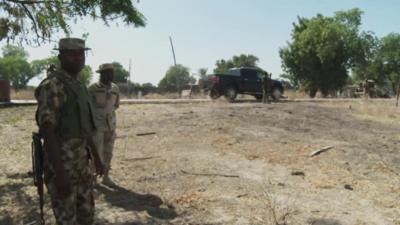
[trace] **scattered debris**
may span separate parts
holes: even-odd
[[[136,136],[141,136],[154,135],[157,133],[155,132],[147,132],[145,133],[137,133]]]
[[[176,173],[168,173],[170,174],[158,175],[154,174],[151,176],[142,176],[135,180],[138,182],[149,182],[156,181],[160,182],[160,180],[164,179],[168,180],[175,179],[176,177]]]
[[[305,174],[305,173],[301,171],[295,171],[291,173],[291,175],[296,176],[303,176],[304,178]]]
[[[193,173],[185,171],[186,170],[182,170],[180,171],[184,174],[192,175],[205,176],[219,176],[226,177],[239,178],[239,176],[237,175],[228,175],[224,174],[210,173]]]
[[[333,219],[313,218],[309,218],[307,222],[307,224],[314,225],[341,225],[342,223],[340,221]]]
[[[258,155],[249,155],[245,157],[249,160],[254,160],[260,158]]]
[[[155,158],[159,158],[162,156],[152,156],[148,157],[144,157],[130,158],[124,159],[127,161],[138,161],[151,159]]]
[[[347,184],[346,185],[345,183],[344,188],[348,190],[353,190],[353,187],[351,185]]]
[[[235,196],[238,198],[247,197],[249,195],[247,194],[242,194]]]
[[[127,137],[127,135],[118,135],[117,134],[116,139],[123,139]]]
[[[323,152],[327,151],[335,146],[327,146],[325,147],[324,147],[311,153],[310,156],[311,157],[318,155]]]

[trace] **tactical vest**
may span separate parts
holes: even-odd
[[[89,87],[89,92],[92,98],[93,107],[94,111],[95,119],[98,131],[111,131],[116,129],[116,120],[115,105],[118,98],[119,93],[118,89],[115,84],[111,84],[111,86],[107,87],[99,82],[94,84]]]
[[[93,134],[96,127],[94,119],[90,100],[89,95],[85,86],[78,82],[72,83],[61,80],[64,85],[64,89],[66,96],[66,102],[62,105],[58,119],[58,124],[56,128],[56,131],[60,137],[65,138],[78,138],[87,137]]]
[[[85,138],[93,134],[96,128],[96,124],[94,120],[93,112],[89,95],[85,86],[78,82],[68,82],[63,76],[65,75],[58,73],[60,72],[55,71],[52,75],[45,79],[49,79],[55,77],[64,85],[63,90],[66,95],[66,100],[59,110],[57,117],[57,126],[55,127],[55,131],[56,135],[63,139],[76,138]],[[40,90],[40,84],[35,93],[37,97]],[[36,119],[38,122],[37,114],[36,112]]]

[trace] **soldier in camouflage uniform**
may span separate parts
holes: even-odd
[[[267,103],[269,104],[270,103],[269,98],[269,96],[272,86],[271,74],[267,74],[269,73],[267,72],[266,71],[263,77],[263,92],[262,101],[264,104]]]
[[[58,225],[93,225],[94,219],[93,176],[90,169],[89,158],[89,148],[96,167],[96,173],[101,176],[103,172],[103,167],[91,136],[95,131],[95,123],[89,94],[85,86],[77,80],[78,75],[85,65],[85,45],[84,40],[73,38],[64,38],[59,41],[59,53],[58,57],[61,66],[50,72],[35,91],[35,96],[38,102],[36,117],[40,133],[44,140],[44,180],[51,198],[52,207]]]
[[[94,138],[101,159],[104,164],[104,171],[103,184],[108,185],[115,185],[109,177],[109,173],[111,166],[111,162],[114,143],[116,135],[116,115],[115,111],[119,106],[119,89],[117,85],[112,82],[114,77],[114,70],[113,65],[109,63],[101,64],[96,72],[100,73],[100,77],[99,82],[92,84],[89,88],[89,92],[91,96],[94,107],[95,117],[98,128]]]

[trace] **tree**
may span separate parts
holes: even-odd
[[[2,48],[3,55],[0,59],[0,78],[9,80],[12,87],[18,90],[26,87],[29,81],[34,77],[40,74],[45,68],[45,60],[36,60],[30,63],[27,61],[28,56],[27,52],[21,47],[10,45],[8,45]]]
[[[205,68],[201,68],[198,70],[199,78],[202,79],[207,79],[208,75],[207,77],[207,70],[209,69]]]
[[[141,86],[142,88],[147,89],[155,89],[158,88],[151,83],[143,83]]]
[[[388,81],[390,84],[392,89],[394,93],[399,93],[400,77],[400,34],[392,33],[382,38],[379,47],[377,51],[376,57],[372,65],[372,69],[375,73],[379,77],[381,82]]]
[[[377,55],[378,49],[380,44],[380,40],[371,32],[362,32],[359,38],[358,42],[359,54],[356,59],[353,66],[352,71],[352,81],[359,81],[367,79],[372,79],[378,82],[379,85],[381,80],[378,73],[376,73],[376,65],[374,65]]]
[[[144,83],[141,85],[139,85],[138,90],[140,90],[141,91],[143,95],[147,95],[148,93],[153,92],[157,90],[157,89],[158,88],[151,83]]]
[[[100,19],[108,26],[110,22],[120,19],[127,25],[133,25],[137,27],[145,26],[145,18],[134,6],[131,0],[105,1],[106,0],[98,1],[84,1],[44,0],[0,0],[0,41],[5,40],[18,40],[21,42],[25,41],[29,45],[33,44],[38,45],[42,43],[50,41],[53,34],[61,30],[68,36],[71,32],[71,22],[76,23],[78,19],[88,16],[95,20]],[[36,35],[33,37],[29,36],[32,32]]]
[[[117,62],[113,62],[114,72],[114,82],[117,83],[126,83],[129,77],[129,71],[126,70],[121,64]]]
[[[287,78],[295,83],[299,84],[307,91],[311,97],[315,96],[319,89],[324,97],[331,92],[338,90],[344,86],[348,79],[348,71],[365,56],[363,50],[360,46],[362,42],[359,31],[361,20],[362,11],[356,8],[351,10],[337,12],[334,17],[326,17],[320,14],[310,19],[299,17],[297,23],[293,23],[292,38],[292,42],[288,42],[288,46],[280,49],[280,54],[282,61],[282,67],[287,74]]]
[[[177,64],[176,66],[172,66],[167,70],[166,74],[163,79],[159,82],[158,87],[160,88],[164,88],[176,90],[180,92],[184,86],[191,84],[195,84],[196,80],[193,76],[190,76],[188,68],[183,66],[184,65]]]
[[[92,78],[93,73],[91,67],[87,65],[85,65],[85,66],[79,74],[78,79],[81,82],[87,86],[90,82]]]
[[[233,56],[232,59],[227,60],[221,59],[216,61],[216,68],[214,69],[214,73],[224,73],[228,70],[235,67],[257,67],[257,62],[259,59],[255,56],[250,54],[248,55],[242,54],[238,56]]]
[[[212,81],[211,79],[212,75],[207,75],[207,68],[200,68],[198,71],[199,78],[198,83],[199,87],[202,89],[207,90],[211,88],[212,86]]]
[[[250,54],[248,55],[242,54],[238,56],[233,56],[231,60],[232,60],[234,66],[237,67],[256,67],[257,65],[257,61],[259,61],[258,57],[255,56]]]
[[[368,54],[365,61],[361,61],[361,64],[356,64],[355,68],[353,68],[352,75],[353,80],[358,81],[362,81],[366,79],[371,79],[375,81],[377,85],[389,92],[391,89],[394,93],[398,93],[398,87],[400,80],[400,34],[391,33],[379,40],[375,37],[374,38],[364,39],[365,45],[370,46]]]
[[[296,77],[290,74],[284,73],[285,74],[280,74],[280,78],[285,82],[287,82],[288,86],[292,87],[291,88],[297,89],[301,88],[300,87],[299,81],[296,78]]]

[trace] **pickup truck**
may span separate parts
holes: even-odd
[[[258,68],[244,67],[239,68],[235,68],[228,70],[228,72],[224,74],[214,74],[211,78],[213,84],[210,92],[210,96],[212,99],[216,99],[223,95],[225,96],[228,101],[233,102],[236,98],[238,94],[247,94],[252,95],[258,100],[262,100],[263,84],[263,78],[266,72]],[[278,100],[281,98],[284,91],[283,85],[280,81],[272,80],[271,90],[269,90],[270,97],[274,100]]]

